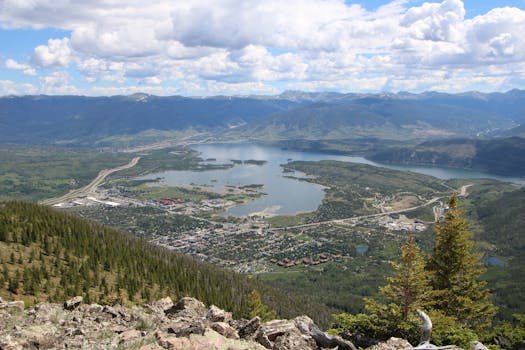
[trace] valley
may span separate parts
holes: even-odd
[[[144,113],[155,113],[176,106],[189,109],[162,117],[158,114],[145,125],[108,124],[94,132],[67,138],[61,125],[92,125],[101,121],[88,113],[69,121],[56,117],[44,122],[50,128],[32,138],[39,145],[21,144],[30,129],[12,128],[15,144],[0,144],[0,197],[3,201],[22,200],[42,203],[74,217],[97,222],[127,233],[143,242],[199,264],[197,269],[217,268],[242,279],[241,293],[234,298],[244,300],[249,287],[260,290],[264,303],[286,317],[312,312],[323,327],[331,325],[333,312],[364,312],[363,297],[380,298],[378,290],[394,271],[390,262],[398,258],[401,247],[413,237],[425,255],[432,253],[435,239],[434,224],[447,213],[447,200],[457,192],[476,239],[475,252],[488,271],[481,278],[486,281],[499,310],[497,319],[511,320],[514,313],[525,313],[520,291],[524,290],[522,216],[525,200],[523,170],[523,139],[499,132],[497,125],[511,131],[521,121],[493,108],[502,95],[487,96],[483,114],[475,97],[423,94],[415,96],[393,95],[302,95],[303,100],[287,100],[291,94],[261,98],[203,99],[205,105],[217,109],[207,117],[196,117],[204,107],[192,99],[142,97],[112,98],[103,103],[116,111],[132,106],[142,112],[128,115],[131,124]],[[164,294],[164,282],[128,282],[123,289],[110,265],[105,286],[87,287],[81,293],[105,302],[119,299],[132,303]],[[19,288],[4,289],[2,297],[11,298],[21,292],[28,301],[46,298],[55,300],[79,292],[82,284],[71,285],[63,296],[55,287],[58,276],[28,287],[20,275]],[[2,279],[5,288],[21,274],[26,257],[34,262],[42,242],[22,247],[18,241],[1,245],[17,251],[13,257],[0,253],[8,278]],[[2,101],[10,108],[25,101],[27,108],[48,108],[60,98]],[[68,267],[75,269],[78,261],[60,253],[54,258],[38,257],[45,266],[64,258]],[[439,108],[471,118],[461,123],[439,116]],[[231,306],[232,300],[219,299],[241,313],[246,312],[245,305]],[[216,301],[220,292],[215,290],[207,299]],[[261,109],[246,117],[248,106]],[[289,299],[305,301],[295,307]],[[85,107],[96,100],[80,100]],[[468,107],[460,106],[465,99],[471,102]]]
[[[450,180],[368,164],[353,163],[364,159],[323,154],[307,154],[293,153],[293,158],[306,160],[293,160],[289,153],[280,154],[276,161],[241,164],[238,160],[246,157],[235,153],[236,146],[265,161],[272,158],[264,156],[262,146],[208,145],[194,145],[200,152],[187,148],[176,148],[145,150],[127,156],[134,157],[130,163],[103,171],[88,185],[76,191],[46,202],[81,216],[133,233],[167,249],[192,256],[198,260],[254,276],[259,280],[284,289],[292,288],[303,294],[311,294],[312,282],[321,280],[326,293],[313,293],[316,302],[333,306],[341,310],[357,312],[362,308],[361,296],[374,295],[391,268],[389,262],[397,253],[398,247],[412,235],[428,250],[432,239],[432,224],[444,211],[444,204],[452,192],[456,191],[468,201],[470,193],[480,187],[492,187],[499,192],[515,191],[519,186],[486,180]],[[229,210],[267,198],[268,182],[264,180],[279,174],[289,181],[321,189],[322,195],[312,209],[304,212],[279,214],[260,206],[254,214],[235,216],[226,214]],[[273,169],[259,180],[250,176],[234,185],[218,182],[216,172],[245,171],[253,167],[259,173],[264,166]],[[498,252],[498,239],[478,242],[485,258],[496,257],[513,266],[508,257],[504,258]],[[171,172],[182,182],[171,184],[155,174],[156,170]],[[350,285],[360,286],[342,296],[341,291]],[[497,267],[490,269],[496,284],[502,277],[494,277]],[[283,194],[293,198],[293,191]],[[440,174],[437,168],[426,169]],[[176,176],[188,172],[190,177]],[[266,154],[275,155],[270,147]],[[262,185],[249,185],[259,181]],[[335,297],[338,305],[332,305]]]

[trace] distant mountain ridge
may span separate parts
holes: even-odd
[[[298,139],[306,140],[341,139],[371,137],[396,140],[460,137],[473,137],[497,135],[525,123],[525,91],[513,90],[506,93],[485,94],[481,93],[448,94],[433,92],[427,92],[419,94],[402,93],[366,94],[331,94],[319,99],[320,95],[288,92],[285,96],[309,98],[312,103],[300,106],[292,110],[282,111],[240,127],[228,133],[231,136],[265,140],[275,140]]]
[[[138,93],[127,96],[97,97],[73,96],[0,96],[0,141],[6,143],[96,145],[115,137],[133,137],[148,133],[162,137],[173,137],[170,133],[223,132],[227,139],[279,140],[294,139],[314,140],[372,137],[383,139],[414,139],[423,140],[431,138],[488,136],[497,135],[513,136],[512,129],[525,125],[525,90],[512,90],[505,93],[493,93],[487,94],[475,92],[456,94],[429,92],[414,94],[405,92],[395,93],[365,94],[350,93],[287,91],[275,96],[197,97],[168,96],[164,97]]]
[[[499,175],[510,176],[525,176],[525,138],[517,137],[486,140],[461,139],[428,141],[413,147],[404,147],[387,149],[370,156],[372,160],[385,163],[419,165],[429,165],[444,166],[479,170]]]
[[[262,99],[243,97],[234,98],[228,97],[193,98],[177,96],[162,97],[143,94],[136,94],[128,96],[98,97],[72,96],[9,96],[0,98],[0,138],[3,143],[56,143],[91,144],[107,137],[122,135],[133,135],[150,130],[167,131],[209,131],[226,129],[233,126],[243,124],[273,113],[295,107],[299,103],[282,99]]]

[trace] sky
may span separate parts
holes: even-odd
[[[157,95],[205,96],[214,95],[275,95],[287,90],[357,92],[441,91],[446,92],[480,91],[485,92],[525,89],[525,0],[445,0],[441,1],[395,0],[88,0],[0,0],[0,96],[37,94],[106,96],[131,94],[139,92]]]

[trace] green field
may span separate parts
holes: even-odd
[[[0,145],[0,200],[13,199],[21,199],[34,201],[64,194],[70,190],[84,186],[97,176],[98,172],[103,169],[116,167],[128,163],[132,158],[132,154],[126,154],[88,149],[80,149],[40,146]]]

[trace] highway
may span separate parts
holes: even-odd
[[[407,212],[427,206],[432,204],[438,201],[442,197],[435,197],[430,200],[420,205],[413,207],[387,212],[358,216],[351,217],[342,219],[336,219],[325,221],[292,226],[276,228],[271,229],[272,231],[281,230],[300,228],[317,226],[324,224],[342,224],[346,221],[353,220],[357,220],[387,215]]]
[[[44,200],[40,202],[40,204],[47,205],[55,205],[78,197],[84,195],[86,195],[94,190],[111,174],[116,172],[134,167],[140,159],[140,157],[134,157],[129,163],[115,168],[101,170],[95,179],[94,179],[87,185],[78,189],[73,190],[62,196]]]

